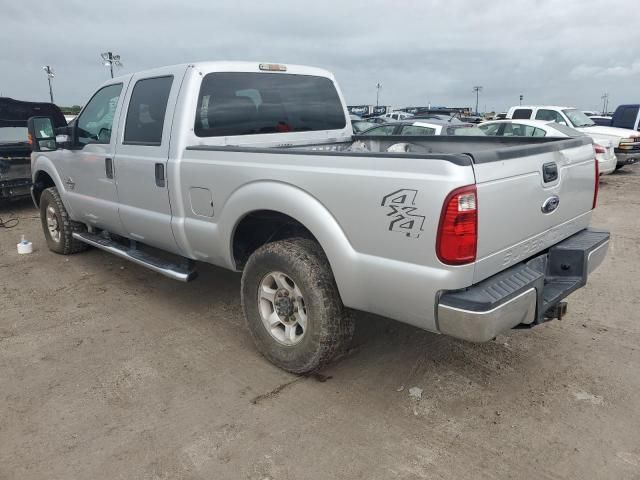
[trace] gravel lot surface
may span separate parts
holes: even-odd
[[[18,227],[0,230],[0,479],[355,479],[439,479],[530,478],[621,479],[640,477],[640,166],[603,178],[593,225],[613,232],[608,259],[593,275],[588,286],[569,297],[569,315],[531,330],[517,330],[480,346],[466,343],[366,314],[357,314],[357,334],[350,355],[313,377],[295,377],[272,366],[256,352],[244,323],[239,300],[240,275],[202,264],[197,282],[180,284],[97,250],[66,257],[47,251],[37,213],[28,201],[0,207],[0,218],[20,217]],[[35,244],[35,253],[19,257],[15,246],[22,233]]]

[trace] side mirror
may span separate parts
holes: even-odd
[[[59,127],[55,129],[56,139],[57,144],[58,148],[67,149],[71,149],[73,144],[74,132],[74,124],[72,123],[63,127]]]
[[[29,143],[31,144],[32,150],[37,152],[44,151],[52,151],[58,149],[57,144],[53,120],[49,117],[32,117],[28,119],[28,127]]]

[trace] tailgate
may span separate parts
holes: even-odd
[[[30,158],[31,151],[29,147],[13,146],[5,146],[0,144],[0,184],[20,179],[31,179]]]
[[[595,155],[591,139],[586,136],[542,144],[513,147],[473,154],[478,196],[478,236],[477,259],[474,279],[475,283],[499,272],[514,264],[524,260],[587,227],[590,221],[594,193]]]

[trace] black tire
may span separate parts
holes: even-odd
[[[56,187],[50,187],[43,191],[40,198],[40,214],[44,235],[49,249],[57,254],[67,255],[80,252],[87,249],[87,244],[73,238],[72,233],[86,231],[86,227],[82,224],[71,220],[70,219],[58,192]],[[57,240],[52,236],[48,226],[47,212],[50,207],[53,209],[53,214],[57,223],[60,234]]]
[[[317,370],[348,349],[354,331],[354,323],[349,311],[343,305],[328,261],[319,244],[311,239],[294,238],[266,244],[252,254],[244,268],[241,285],[243,311],[247,324],[259,351],[276,366],[295,374],[306,374]],[[302,293],[307,317],[307,326],[301,340],[296,345],[284,345],[276,340],[263,324],[259,309],[258,292],[262,281],[270,272],[283,272],[294,281]]]

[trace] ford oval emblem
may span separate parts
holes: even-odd
[[[542,212],[546,214],[552,213],[554,211],[558,208],[560,202],[560,198],[556,195],[553,195],[545,200],[541,207]]]

